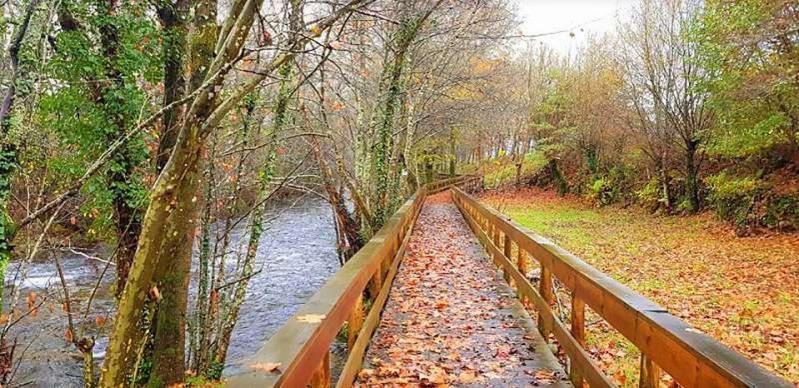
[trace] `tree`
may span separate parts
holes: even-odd
[[[680,147],[683,154],[687,210],[698,211],[700,207],[700,173],[707,143],[710,135],[709,130],[713,122],[714,114],[707,104],[708,95],[697,86],[707,75],[707,71],[696,61],[699,47],[688,35],[689,30],[702,10],[701,3],[691,0],[670,0],[663,3],[644,0],[633,12],[633,20],[619,32],[627,50],[622,53],[622,60],[628,64],[626,81],[630,87],[642,91],[634,93],[632,97],[644,97],[637,104],[650,117],[662,116],[667,124],[666,128]]]
[[[0,278],[5,279],[6,269],[12,255],[13,244],[12,243],[15,227],[8,210],[11,197],[11,182],[18,163],[17,148],[10,137],[12,111],[17,95],[17,83],[20,76],[20,51],[29,29],[32,18],[38,4],[38,0],[31,0],[25,9],[20,22],[16,27],[12,36],[8,51],[10,64],[10,75],[7,88],[0,103]],[[0,311],[2,311],[2,295],[0,295]],[[0,344],[3,349],[5,344]]]
[[[752,1],[730,2],[712,1],[707,4],[705,13],[692,33],[693,40],[699,44],[700,63],[709,69],[709,77],[700,85],[711,94],[710,104],[719,117],[714,130],[718,139],[712,146],[712,153],[735,158],[774,155],[794,165],[799,165],[799,100],[798,96],[799,87],[791,70],[798,50],[796,20],[799,8],[795,3],[788,1]]]
[[[136,325],[148,295],[153,299],[171,298],[167,307],[162,299],[156,323],[157,327],[154,355],[155,365],[150,383],[168,385],[182,380],[184,365],[184,335],[188,279],[187,274],[196,221],[195,208],[197,190],[200,183],[199,166],[205,141],[227,113],[256,88],[270,74],[292,59],[310,39],[317,37],[344,15],[367,1],[354,0],[339,8],[304,32],[301,39],[257,69],[256,74],[244,81],[220,98],[224,78],[240,58],[256,13],[258,2],[241,0],[232,4],[230,16],[220,30],[218,40],[200,34],[190,38],[190,58],[197,58],[197,51],[215,46],[216,53],[207,66],[194,67],[195,61],[189,64],[193,80],[203,79],[192,100],[181,121],[180,130],[170,157],[154,184],[150,198],[150,204],[143,219],[143,227],[130,276],[120,301],[101,380],[102,386],[117,386],[125,384],[136,356],[139,339]],[[216,20],[210,10],[195,7],[195,20]],[[163,368],[157,365],[163,360]]]

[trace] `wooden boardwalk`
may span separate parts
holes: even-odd
[[[357,383],[362,386],[446,384],[464,386],[571,386],[565,373],[517,299],[515,293],[503,279],[451,200],[448,191],[427,198],[411,237],[379,326],[367,353],[363,370],[359,373]]]
[[[462,176],[427,184],[419,189],[355,255],[250,358],[241,372],[226,379],[226,387],[292,387],[347,388],[351,386],[494,386],[498,387],[567,386],[617,387],[587,350],[586,310],[590,309],[628,340],[640,351],[639,387],[658,388],[665,382],[675,382],[685,387],[795,387],[791,383],[770,372],[680,320],[661,307],[614,280],[558,246],[484,205],[467,193],[481,188],[480,176]],[[342,334],[347,337],[347,358],[335,381],[331,372],[331,347]],[[540,279],[533,282],[525,277],[530,259],[540,268]],[[555,359],[541,332],[557,341],[562,359]],[[536,309],[537,321],[534,325],[519,300]],[[557,301],[569,312],[567,320],[552,310]],[[564,300],[554,298],[555,283],[568,293]],[[568,377],[562,365],[569,365]]]

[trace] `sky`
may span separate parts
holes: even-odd
[[[588,34],[592,32],[601,35],[615,30],[617,18],[624,18],[625,13],[633,4],[635,0],[512,0],[518,8],[518,16],[521,23],[519,27],[522,34],[540,34],[569,29],[576,34],[572,38],[568,32],[556,34],[535,39],[549,45],[561,54],[573,54]]]

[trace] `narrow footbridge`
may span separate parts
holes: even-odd
[[[479,177],[463,176],[425,185],[394,214],[387,224],[245,363],[242,372],[225,380],[227,385],[236,387],[467,386],[521,387],[534,386],[570,386],[615,387],[586,350],[586,314],[604,320],[638,349],[640,356],[639,387],[657,387],[664,383],[664,374],[683,387],[793,387],[787,382],[676,318],[661,307],[605,275],[568,252],[483,205],[469,194],[481,185]]]

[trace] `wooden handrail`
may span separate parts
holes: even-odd
[[[539,329],[546,339],[551,332],[570,359],[570,376],[575,386],[581,386],[584,381],[594,388],[615,386],[590,358],[584,347],[585,335],[584,309],[587,305],[642,351],[640,387],[655,387],[659,386],[661,369],[684,387],[794,387],[789,382],[757,365],[740,354],[693,328],[658,305],[604,274],[545,238],[530,231],[494,210],[484,206],[465,192],[453,188],[453,199],[467,221],[494,261],[516,289],[522,302],[529,301],[535,306],[539,316]],[[553,277],[572,293],[571,328],[557,318],[552,310]],[[525,256],[533,257],[541,266],[541,278],[537,290],[511,259],[512,245],[516,246],[518,262],[523,264]]]
[[[379,322],[380,314],[387,299],[389,291],[411,233],[412,228],[427,196],[447,189],[456,185],[472,187],[481,182],[481,178],[474,176],[459,176],[428,184],[419,189],[357,253],[337,272],[331,277],[319,291],[252,356],[245,361],[243,371],[225,380],[226,386],[239,387],[327,387],[331,385],[330,366],[330,348],[336,336],[347,323],[348,330],[348,357],[336,387],[350,387],[360,369],[366,348]],[[367,293],[372,301],[369,311],[363,311],[363,298]]]

